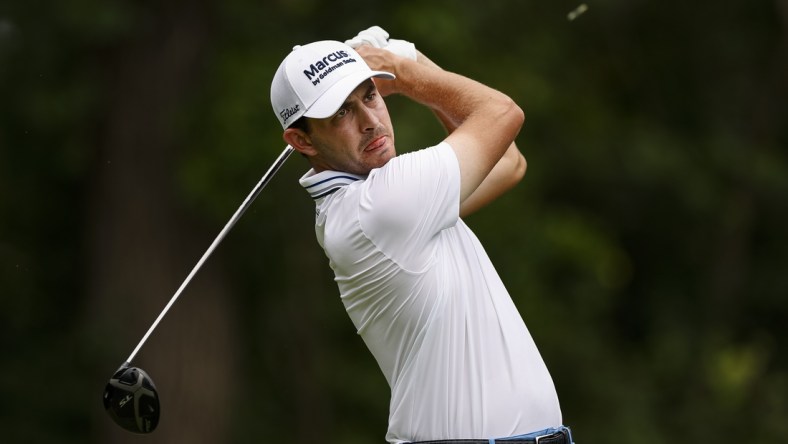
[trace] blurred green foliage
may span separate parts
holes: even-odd
[[[268,103],[269,84],[277,65],[293,45],[319,39],[346,39],[373,23],[384,27],[395,37],[410,40],[441,66],[491,85],[511,95],[526,110],[527,122],[517,142],[530,164],[523,184],[468,221],[486,246],[552,371],[566,420],[581,443],[782,442],[788,439],[788,326],[788,210],[788,1],[596,1],[577,20],[566,20],[578,2],[548,1],[321,2],[314,0],[179,2],[70,0],[56,3],[33,0],[0,4],[0,393],[3,442],[71,443],[114,442],[98,399],[104,382],[154,317],[127,324],[114,316],[131,302],[115,294],[99,294],[97,281],[145,263],[132,254],[103,268],[100,250],[124,254],[118,235],[106,235],[107,221],[130,236],[145,217],[115,221],[102,217],[134,195],[141,203],[174,209],[180,217],[162,228],[161,239],[183,237],[190,248],[167,253],[179,259],[172,280],[180,280],[283,146],[281,133]],[[231,404],[216,406],[229,415],[229,431],[215,442],[309,442],[314,436],[333,443],[384,442],[388,396],[386,384],[342,309],[330,271],[312,233],[312,203],[296,183],[307,164],[294,155],[208,264],[229,289],[214,296],[232,312],[235,366],[220,367],[234,384]],[[426,111],[399,96],[388,99],[400,152],[431,145],[443,136],[439,125]],[[162,285],[159,293],[138,295],[155,315],[175,289]],[[192,331],[202,319],[168,318],[171,331]],[[174,377],[188,375],[194,364],[173,360]],[[119,188],[106,178],[126,175],[139,187]],[[170,397],[163,410],[186,408]],[[199,429],[201,424],[170,424],[174,429]],[[139,245],[158,245],[143,233]],[[139,253],[154,258],[167,248]]]

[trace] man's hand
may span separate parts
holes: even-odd
[[[366,44],[378,48],[384,48],[388,43],[389,33],[378,26],[373,26],[360,32],[354,37],[345,41],[345,44],[355,49]]]
[[[393,39],[389,39],[389,33],[377,25],[362,31],[351,39],[345,41],[346,44],[357,50],[362,46],[366,45],[387,50],[397,55],[413,60],[417,60],[417,52],[414,44],[405,40]]]
[[[356,50],[372,70],[376,70],[389,72],[396,75],[399,70],[399,66],[403,61],[407,63],[406,59],[395,54],[387,50],[378,48],[368,45],[362,45]],[[384,97],[394,94],[400,93],[399,84],[396,79],[392,80],[373,78],[379,93]]]

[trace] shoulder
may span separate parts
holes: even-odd
[[[455,180],[459,181],[459,168],[456,156],[450,146],[445,141],[439,144],[428,148],[399,155],[380,168],[371,171],[363,187],[375,194],[375,199],[412,199],[416,197],[422,197],[426,194],[440,191],[440,185]]]
[[[359,207],[362,223],[366,228],[376,230],[408,231],[420,226],[429,226],[436,222],[441,226],[446,226],[445,219],[451,220],[459,215],[459,200],[460,174],[457,159],[451,147],[445,143],[441,143],[436,146],[401,155],[393,159],[383,167],[372,171],[364,184],[353,184],[359,192]]]
[[[432,167],[444,164],[452,165],[457,163],[456,153],[448,142],[444,141],[436,145],[416,151],[405,153],[396,157],[380,170],[385,170],[392,167],[396,168],[397,166],[406,167],[410,167],[411,172],[428,167]]]
[[[387,188],[386,184],[396,184],[406,193],[411,186],[416,186],[420,183],[428,183],[432,181],[449,179],[455,176],[459,181],[459,166],[456,155],[450,145],[444,141],[437,145],[419,150],[402,154],[389,161],[386,165],[371,172],[369,176],[367,185],[371,187],[380,186]]]

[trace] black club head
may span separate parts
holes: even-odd
[[[160,413],[160,406],[157,392],[153,382],[146,372],[136,367],[129,367],[128,363],[124,363],[113,375],[105,388],[103,400],[105,409],[113,420],[124,429],[136,433],[150,433],[158,426]]]

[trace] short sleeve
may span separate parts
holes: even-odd
[[[398,156],[379,169],[373,170],[365,182],[360,200],[359,219],[363,232],[381,251],[404,268],[413,271],[419,271],[429,260],[434,242],[440,232],[455,225],[459,219],[459,208],[460,176],[458,162],[453,150],[445,141],[436,146]]]

